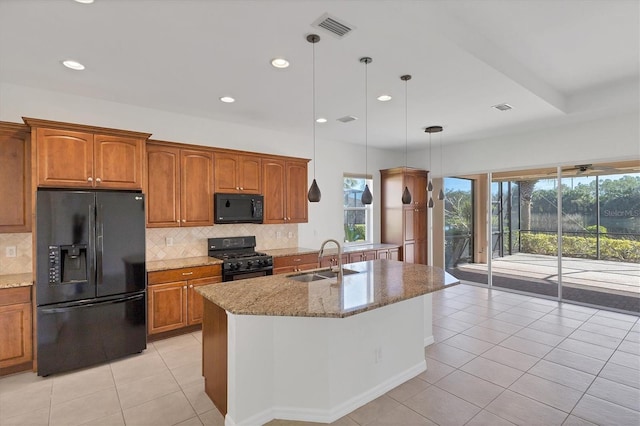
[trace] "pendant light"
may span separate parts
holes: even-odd
[[[368,175],[368,105],[367,101],[368,81],[368,76],[367,72],[368,64],[372,62],[372,58],[368,57],[362,57],[359,61],[365,65],[365,183]],[[361,199],[362,204],[367,205],[371,204],[373,200],[372,194],[367,183],[365,186]]]
[[[314,178],[312,183],[308,192],[308,198],[309,202],[319,202],[321,198],[321,192],[317,184],[315,176],[316,176],[316,137],[315,133],[316,129],[315,104],[315,43],[319,42],[320,38],[317,34],[309,34],[306,38],[307,41],[312,44],[313,59],[312,60],[312,96],[313,108],[312,106],[313,114],[313,152],[314,174]]]
[[[411,79],[411,75],[404,75],[399,78],[405,82],[405,169],[403,175],[403,180],[406,172],[407,164],[407,156],[408,134],[408,128],[407,93],[407,81]],[[410,204],[412,199],[411,194],[407,186],[405,185],[402,195],[402,203],[406,205]]]
[[[425,129],[425,133],[429,133],[429,168],[432,169],[432,139],[431,134],[442,132],[443,128],[442,126],[430,126]],[[432,179],[430,177],[427,188],[429,195],[428,207],[433,209],[434,205],[433,197],[431,193],[433,189]],[[438,197],[439,201],[444,199],[444,193],[441,187]],[[432,173],[431,169],[429,173]],[[441,157],[442,160],[442,154]]]

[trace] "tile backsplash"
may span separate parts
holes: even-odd
[[[32,233],[7,233],[5,234],[0,234],[0,275],[11,274],[32,273]],[[8,247],[16,247],[16,257],[6,257]]]
[[[146,228],[146,261],[202,256],[207,256],[207,238],[219,237],[256,235],[257,250],[288,248],[298,247],[298,224],[278,224],[274,225],[254,224],[229,224],[204,227],[166,228]],[[32,273],[32,233],[7,233],[0,235],[0,275],[26,273]],[[16,257],[6,257],[8,247],[16,247]]]
[[[258,250],[298,247],[298,224],[277,224],[273,225],[257,224],[226,224],[206,227],[162,228],[147,228],[146,233],[146,260],[150,261],[188,257],[207,256],[207,238],[217,237],[246,236],[255,235]]]

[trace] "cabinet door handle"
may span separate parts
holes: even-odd
[[[97,177],[99,178],[96,178],[96,182],[99,183],[101,182],[101,178]]]
[[[93,182],[93,178],[92,177],[88,177],[87,180],[89,182]]]
[[[245,189],[242,187],[240,187],[241,192],[243,190]]]
[[[193,288],[194,286],[193,285],[189,285],[189,288]]]
[[[187,289],[187,288],[186,284],[184,287],[183,285],[183,289]]]
[[[185,223],[186,221],[186,219],[182,219],[182,223]]]
[[[177,223],[181,223],[180,222],[179,218],[178,220],[176,220]]]
[[[301,258],[298,258],[294,259],[294,262],[300,262],[301,260]]]
[[[185,272],[181,274],[184,276],[191,275],[193,274],[193,271],[189,272]]]
[[[238,187],[234,188],[237,190],[240,190],[240,188]]]

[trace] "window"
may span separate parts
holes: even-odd
[[[367,183],[370,190],[373,193],[372,180],[369,176],[344,174],[343,189],[344,198],[343,202],[344,212],[344,242],[348,244],[367,243],[372,243],[372,205],[363,205],[361,201],[361,196]]]

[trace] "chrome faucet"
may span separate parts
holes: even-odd
[[[318,257],[318,263],[320,264],[323,258],[324,248],[327,243],[332,242],[336,245],[338,250],[337,261],[338,265],[337,274],[338,282],[341,282],[342,276],[342,249],[340,244],[337,240],[333,239],[326,239],[321,245]],[[329,268],[333,271],[333,265]]]

